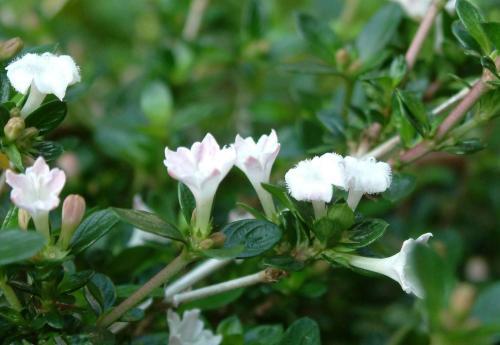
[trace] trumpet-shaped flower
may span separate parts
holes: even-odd
[[[363,194],[371,194],[384,192],[391,185],[391,170],[390,165],[384,162],[376,162],[374,157],[357,159],[353,157],[348,156],[344,158],[342,164],[344,169],[345,187],[349,191],[347,203],[353,211],[357,206]]]
[[[43,157],[39,157],[35,162],[33,166],[26,169],[25,173],[17,174],[9,170],[6,172],[6,181],[12,188],[11,195],[11,199],[14,204],[20,208],[27,210],[33,219],[37,230],[50,237],[48,219],[49,211],[55,209],[60,203],[59,195],[65,183],[66,179],[65,173],[58,168],[50,169]]]
[[[202,237],[207,237],[209,230],[210,216],[213,200],[218,187],[220,183],[234,165],[235,159],[235,151],[233,147],[225,147],[221,149],[218,143],[211,134],[207,134],[201,142],[195,142],[190,149],[183,147],[178,148],[175,152],[165,148],[165,158],[164,163],[171,177],[185,184],[193,194],[196,201],[195,220],[195,227]]]
[[[278,154],[280,149],[280,145],[275,131],[273,129],[269,135],[262,135],[256,143],[251,137],[243,138],[237,135],[235,141],[234,146],[236,154],[236,160],[235,164],[247,177],[256,191],[265,212],[268,217],[272,216],[276,212],[271,195],[262,188],[262,183],[268,183],[270,178],[271,169]]]
[[[79,69],[72,58],[67,55],[58,56],[51,53],[35,54],[29,53],[9,64],[6,68],[7,72],[7,76],[14,89],[24,95],[30,90],[28,98],[24,106],[21,111],[22,116],[26,117],[29,113],[38,108],[47,94],[53,94],[61,100],[65,97],[67,87],[80,81],[80,76]]]
[[[431,237],[433,236],[432,233],[426,233],[415,239],[410,238],[404,242],[400,251],[396,254],[390,257],[381,259],[349,255],[345,256],[351,266],[378,273],[386,276],[398,282],[406,293],[411,293],[420,298],[424,297],[421,285],[416,276],[410,259],[413,250],[418,243],[426,244]]]
[[[317,217],[323,215],[326,210],[325,203],[330,202],[333,196],[333,186],[344,189],[346,188],[341,156],[334,153],[326,153],[319,157],[315,157],[310,160],[305,160],[300,162],[286,173],[285,179],[288,190],[292,197],[300,201],[311,201]]]
[[[168,311],[167,317],[169,328],[169,345],[219,345],[222,341],[222,335],[213,335],[212,331],[204,329],[204,323],[199,319],[200,315],[200,309],[192,309],[184,312],[182,320],[179,315],[171,310]]]
[[[417,20],[419,20],[423,18],[428,10],[433,0],[392,0],[395,2],[399,3],[407,15]],[[446,3],[445,8],[449,13],[454,13],[456,0],[450,0]]]

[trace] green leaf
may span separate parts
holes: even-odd
[[[204,250],[202,252],[205,256],[213,258],[221,258],[219,259],[228,258],[235,258],[239,256],[240,254],[244,252],[245,248],[243,245],[238,245],[233,247],[227,248],[219,248]]]
[[[292,211],[297,211],[295,205],[291,199],[290,199],[286,190],[286,188],[279,186],[274,185],[265,183],[262,183],[262,187],[274,197],[282,206],[291,210]]]
[[[243,258],[257,256],[274,247],[274,245],[278,243],[281,238],[281,231],[277,225],[268,221],[251,219],[249,220],[242,220],[231,223],[222,229],[222,233],[224,233],[226,237],[224,248],[231,248],[243,245],[244,251],[237,256]]]
[[[258,39],[262,36],[263,32],[263,18],[261,2],[260,0],[248,0],[246,6],[243,19],[243,31],[247,36],[249,38],[254,40]]]
[[[489,22],[487,23],[483,23],[482,26],[487,36],[494,47],[498,50],[500,50],[500,23],[498,22]]]
[[[397,57],[392,61],[389,71],[389,75],[392,81],[392,86],[395,87],[400,84],[400,83],[404,78],[407,74],[408,68],[405,57],[401,55]]]
[[[97,315],[101,315],[108,310],[113,306],[116,299],[116,291],[113,283],[110,278],[103,274],[96,273],[90,280],[86,286],[85,291],[85,297],[91,308],[95,311]]]
[[[468,32],[477,42],[481,47],[484,53],[487,55],[492,52],[491,45],[490,41],[483,28],[482,23],[484,22],[484,18],[477,7],[468,1],[466,0],[457,0],[456,7],[456,11],[459,18]]]
[[[265,220],[267,218],[264,213],[246,204],[239,202],[237,202],[236,205],[237,206],[242,208],[253,216],[254,218],[259,219]]]
[[[315,236],[324,246],[329,247],[334,246],[341,238],[342,234],[342,230],[338,227],[336,222],[330,219],[325,217],[315,221],[313,225],[312,230]]]
[[[343,76],[343,73],[330,66],[312,62],[302,62],[298,63],[288,64],[280,66],[280,69],[285,72],[306,74],[319,75],[334,75]]]
[[[190,224],[193,216],[193,213],[196,207],[196,202],[194,197],[192,193],[186,185],[182,183],[178,183],[178,198],[180,207],[184,217],[187,223]]]
[[[235,301],[242,295],[245,290],[244,288],[235,289],[224,293],[208,297],[185,304],[184,307],[187,310],[195,308],[199,308],[203,310],[219,310],[223,307],[226,306]]]
[[[275,268],[287,271],[301,271],[304,267],[304,262],[298,261],[294,258],[289,256],[274,256],[276,257],[264,258],[263,263],[262,261],[263,266]]]
[[[476,138],[470,139],[465,139],[454,144],[455,145],[447,146],[443,147],[442,150],[454,154],[459,155],[463,155],[475,153],[482,150],[486,148],[486,146],[480,139]]]
[[[0,229],[3,230],[14,229],[19,227],[18,220],[18,214],[19,210],[16,206],[12,206],[7,213],[2,223],[2,225]]]
[[[115,212],[111,209],[107,209],[95,212],[85,218],[85,219],[77,228],[71,240],[70,248],[73,253],[77,253],[83,251],[107,233],[117,224],[119,220]]]
[[[454,282],[452,272],[448,262],[429,246],[421,244],[417,244],[411,254],[409,266],[414,269],[414,273],[419,281],[425,297],[423,302],[429,317],[430,322],[433,327],[437,327],[440,323],[441,310],[446,306],[451,288]]]
[[[245,345],[278,345],[282,338],[284,333],[282,325],[263,325],[261,326],[257,326],[247,331],[244,335],[244,341]]]
[[[60,294],[70,293],[79,289],[86,285],[88,281],[92,278],[95,272],[91,270],[82,271],[73,273],[65,273],[63,279],[58,285],[57,289]]]
[[[158,81],[153,81],[146,85],[142,93],[140,102],[142,111],[151,123],[156,126],[165,126],[171,117],[173,109],[173,101],[170,89],[168,87],[164,82]]]
[[[156,215],[149,212],[130,209],[113,208],[114,213],[123,221],[134,226],[135,227],[147,232],[152,233],[176,241],[186,242],[185,238],[179,230],[173,225],[165,221]]]
[[[39,233],[30,231],[14,230],[8,230],[0,232],[0,266],[3,266],[30,258],[39,252],[43,248],[46,243],[45,237]]]
[[[473,307],[472,311],[472,315],[474,319],[480,320],[482,324],[495,324],[500,325],[500,283],[497,282],[490,285],[481,291]]]
[[[301,35],[304,39],[318,55],[328,62],[334,61],[335,49],[338,43],[337,39],[333,31],[325,23],[321,22],[311,15],[303,13],[299,13],[297,16],[297,26]]]
[[[3,70],[0,74],[0,103],[4,103],[8,101],[10,96],[10,83],[5,72]]]
[[[59,126],[66,116],[67,112],[67,107],[66,103],[58,100],[54,100],[44,104],[40,107],[34,111],[27,117],[25,121],[26,127],[34,127],[38,129],[41,136],[48,133]]]
[[[43,141],[37,143],[33,145],[33,148],[37,151],[36,156],[43,156],[46,161],[48,162],[55,161],[64,151],[64,149],[62,145],[56,142],[48,141]]]
[[[401,173],[397,173],[392,176],[392,181],[389,189],[382,194],[385,199],[389,200],[394,203],[401,200],[411,194],[415,188],[416,182],[415,176],[408,174]]]
[[[24,167],[22,162],[22,158],[21,154],[15,144],[14,144],[9,145],[4,147],[4,151],[6,154],[9,160],[14,166],[18,171],[24,171]]]
[[[223,340],[222,345],[243,345],[243,327],[238,317],[233,315],[221,321],[217,327],[216,333],[223,335]]]
[[[375,241],[382,236],[389,225],[388,223],[381,219],[364,219],[353,226],[346,234],[347,238],[343,240],[341,244],[351,249],[357,249],[362,248],[369,245]]]
[[[480,56],[481,48],[477,42],[468,32],[460,20],[455,20],[452,25],[452,32],[455,37],[466,51],[469,54],[475,56]]]
[[[356,41],[356,46],[359,52],[362,61],[367,62],[371,60],[374,60],[387,45],[392,38],[396,31],[402,18],[402,12],[399,6],[395,4],[388,4],[380,9],[369,21],[359,35]]]
[[[340,113],[333,109],[326,109],[319,111],[316,115],[318,119],[325,128],[334,136],[345,136],[345,123],[343,118]]]
[[[335,223],[335,228],[339,231],[343,231],[348,229],[354,224],[355,220],[355,216],[352,210],[346,203],[342,203],[332,205],[329,209],[327,216],[331,220]]]
[[[397,89],[394,94],[397,100],[397,104],[399,107],[399,112],[405,116],[419,134],[425,137],[430,134],[431,128],[427,110],[422,102],[415,94]]]
[[[309,318],[305,317],[297,320],[287,329],[281,341],[280,345],[321,345],[320,332],[319,328],[316,322]]]
[[[3,130],[10,118],[10,113],[8,109],[5,106],[1,105],[0,106],[0,136],[4,137],[4,130]]]
[[[482,67],[490,71],[493,75],[497,77],[497,79],[500,79],[500,75],[498,73],[496,65],[492,58],[488,56],[482,56],[480,60]]]

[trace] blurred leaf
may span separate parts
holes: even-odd
[[[421,100],[412,93],[404,91],[397,89],[394,94],[397,100],[397,104],[399,105],[399,112],[404,115],[413,126],[420,135],[426,137],[430,134],[431,128],[427,110]]]
[[[85,297],[87,300],[98,316],[109,310],[113,306],[116,299],[116,291],[113,283],[110,278],[104,275],[105,274],[96,273],[90,280],[87,285],[85,291]]]
[[[304,267],[304,262],[298,261],[294,258],[289,256],[276,256],[274,257],[264,258],[263,263],[262,261],[263,266],[276,268],[287,271],[301,271]]]
[[[0,106],[0,136],[4,137],[4,128],[10,118],[10,113],[8,109],[5,106],[1,105]]]
[[[9,100],[10,92],[10,83],[5,72],[1,70],[0,75],[0,103],[4,103],[8,101]]]
[[[18,230],[8,230],[0,232],[0,265],[3,266],[30,258],[39,252],[43,248],[46,243],[45,237],[38,232]]]
[[[479,320],[484,324],[495,324],[500,325],[500,283],[497,282],[486,287],[479,295],[476,300],[472,311],[472,315],[475,319]]]
[[[242,295],[245,290],[244,288],[235,289],[224,293],[212,296],[195,301],[184,304],[184,308],[187,310],[195,308],[199,308],[203,310],[216,310],[221,308],[235,301]]]
[[[207,257],[223,259],[235,258],[245,251],[245,249],[244,245],[236,245],[238,246],[233,246],[229,248],[219,248],[203,250],[202,253]]]
[[[40,135],[44,135],[48,133],[56,128],[62,123],[66,116],[67,112],[67,107],[66,103],[58,100],[54,100],[44,104],[34,111],[26,118],[25,122],[26,128],[30,127],[34,127],[38,129]]]
[[[20,209],[15,206],[11,206],[6,215],[2,223],[0,230],[3,230],[16,229],[19,227],[18,220],[18,214],[19,210]]]
[[[287,329],[281,341],[280,345],[321,345],[320,333],[319,328],[316,322],[309,318],[305,317],[297,320]]]
[[[325,23],[321,22],[311,15],[303,13],[299,13],[297,16],[297,26],[300,33],[304,39],[318,55],[322,57],[325,61],[330,62],[334,61],[335,49],[337,45],[337,39],[333,31]]]
[[[112,208],[115,214],[123,221],[128,223],[141,230],[161,236],[176,241],[186,242],[186,240],[180,231],[173,225],[163,220],[155,214],[149,212],[137,210],[129,209]]]
[[[162,81],[153,81],[146,85],[142,93],[140,102],[142,110],[151,123],[156,126],[164,126],[168,123],[173,111],[173,101],[170,89]]]
[[[17,170],[21,172],[24,171],[24,167],[22,162],[22,158],[21,154],[15,144],[11,144],[11,145],[4,146],[4,151],[6,154],[9,160],[14,166]]]
[[[486,148],[486,146],[480,139],[476,138],[470,139],[465,139],[456,143],[453,145],[443,147],[442,150],[454,154],[459,155],[463,155],[475,153],[482,150]]]
[[[391,65],[389,71],[389,76],[391,77],[392,81],[392,86],[395,87],[400,84],[400,83],[404,78],[407,74],[408,68],[405,57],[401,55],[395,58],[391,63]]]
[[[481,65],[486,69],[490,71],[493,75],[497,77],[497,79],[500,79],[500,75],[498,73],[496,65],[492,58],[488,56],[482,56],[480,60],[481,61]]]
[[[146,312],[142,309],[138,308],[133,308],[128,311],[121,317],[120,317],[119,321],[124,322],[136,322],[141,320],[144,319],[145,313]]]
[[[500,50],[500,23],[498,22],[490,22],[486,23],[482,24],[483,29],[488,37],[490,41],[497,50]]]
[[[476,40],[483,50],[484,53],[489,54],[491,51],[491,45],[489,39],[484,30],[482,24],[484,22],[484,18],[480,12],[478,8],[468,1],[466,0],[457,0],[456,5],[456,11],[459,18],[470,35]]]
[[[394,203],[399,201],[403,199],[409,195],[414,191],[416,184],[416,180],[415,176],[409,174],[401,173],[395,173],[392,177],[392,181],[389,189],[382,194],[384,198]]]
[[[118,222],[119,220],[115,212],[111,209],[107,209],[95,212],[85,218],[83,222],[77,228],[71,240],[70,247],[72,253],[78,253],[86,249],[103,236],[107,234]]]
[[[247,331],[244,335],[244,341],[245,345],[278,345],[282,339],[284,331],[282,325],[264,325],[254,327]]]
[[[312,230],[315,236],[324,246],[329,247],[334,246],[341,239],[342,233],[342,229],[338,227],[336,222],[326,217],[316,220],[313,225]]]
[[[317,115],[318,120],[322,123],[325,128],[334,136],[338,136],[340,135],[345,136],[345,123],[343,118],[340,113],[332,109],[325,109],[318,112]]]
[[[351,249],[357,249],[362,248],[369,245],[381,237],[382,237],[389,225],[388,223],[381,219],[365,219],[355,224],[351,229],[349,229],[346,234],[346,239],[341,242],[341,245]]]
[[[262,187],[274,197],[282,206],[291,210],[292,211],[296,211],[296,209],[295,205],[291,199],[289,197],[287,192],[285,188],[280,186],[264,183],[262,183]]]
[[[36,150],[35,156],[43,156],[46,161],[49,162],[55,161],[65,151],[62,145],[56,142],[50,141],[43,141],[34,144],[32,149]]]
[[[243,327],[239,319],[235,316],[230,316],[220,322],[217,328],[217,334],[223,335],[222,345],[244,345],[243,334]]]
[[[196,202],[194,196],[187,186],[179,181],[178,186],[178,198],[180,207],[183,215],[187,223],[187,224],[191,224],[193,213],[196,207]]]
[[[268,218],[262,212],[250,206],[240,202],[237,202],[236,205],[242,208],[253,216],[254,218],[259,219],[265,220]]]
[[[397,29],[402,18],[402,13],[400,7],[396,4],[387,4],[372,17],[365,26],[363,30],[358,36],[356,42],[356,46],[359,52],[362,61],[367,62],[376,58],[379,53],[383,50],[392,38]]]
[[[255,40],[261,37],[263,33],[263,17],[261,1],[259,0],[248,0],[245,10],[243,20],[243,30],[246,35],[251,39]]]
[[[280,67],[284,72],[298,73],[318,75],[331,75],[344,76],[343,73],[330,66],[312,62],[301,62],[297,63],[282,65]]]
[[[244,251],[237,256],[243,258],[256,256],[261,254],[272,248],[281,238],[281,232],[278,226],[268,221],[251,219],[249,220],[242,220],[231,223],[224,227],[222,230],[226,237],[224,244],[224,248],[231,248],[242,245],[244,246]]]
[[[481,48],[474,38],[467,31],[462,23],[458,19],[452,23],[452,31],[454,35],[459,42],[462,46],[469,54],[474,55],[479,55],[481,51]]]

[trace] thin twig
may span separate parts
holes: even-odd
[[[427,11],[415,35],[405,56],[408,67],[409,70],[413,69],[419,53],[438,14],[443,6],[443,0],[434,0]]]
[[[190,6],[189,11],[182,34],[183,38],[187,41],[191,41],[195,40],[198,35],[204,13],[208,5],[209,0],[192,0]]]
[[[215,295],[232,290],[262,283],[271,283],[277,281],[285,275],[284,271],[272,268],[268,268],[257,273],[213,285],[187,292],[181,293],[174,295],[173,300],[174,307],[183,303]]]

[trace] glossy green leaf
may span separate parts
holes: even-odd
[[[399,107],[399,112],[407,118],[407,119],[413,126],[418,133],[424,137],[429,136],[431,129],[428,113],[423,102],[412,93],[400,90],[396,90],[394,94],[397,100],[397,104]]]
[[[57,288],[58,292],[62,294],[65,293],[70,293],[79,289],[86,285],[88,281],[92,278],[95,272],[91,270],[82,271],[73,273],[65,273],[63,279],[59,284]]]
[[[274,247],[274,245],[278,243],[281,238],[281,231],[277,225],[268,221],[251,219],[249,220],[242,220],[231,223],[222,229],[222,232],[227,236],[223,247],[227,249],[242,245],[244,248],[243,252],[238,255],[238,257],[245,258],[259,255]]]
[[[480,292],[472,310],[472,315],[475,319],[479,320],[484,324],[500,324],[500,283],[497,282],[490,285]]]
[[[185,242],[185,239],[181,232],[172,224],[165,221],[153,213],[138,210],[128,209],[113,208],[114,213],[119,217],[119,219],[134,226],[135,227],[144,231],[177,241]]]
[[[261,326],[257,326],[247,331],[244,336],[245,345],[278,345],[282,338],[284,333],[282,325],[263,325]]]
[[[193,213],[196,207],[196,202],[194,196],[187,186],[182,183],[178,183],[178,198],[180,207],[183,215],[187,223],[190,224],[193,216]]]
[[[381,237],[382,237],[389,224],[381,219],[364,219],[353,226],[346,234],[347,239],[342,241],[342,245],[352,249],[358,249],[369,245]]]
[[[476,138],[472,138],[470,139],[465,139],[458,142],[450,146],[446,146],[442,148],[445,151],[453,154],[460,155],[472,154],[482,150],[486,148],[486,146],[480,139]]]
[[[36,156],[43,156],[46,161],[48,162],[55,161],[64,151],[64,149],[62,145],[56,142],[48,141],[43,141],[35,144],[34,144],[33,148],[37,151],[35,155]]]
[[[77,253],[86,249],[103,236],[105,235],[118,223],[119,219],[115,212],[111,209],[107,209],[95,212],[86,217],[76,230],[71,240],[70,248],[73,253]]]
[[[26,127],[34,127],[38,129],[40,135],[44,135],[58,127],[62,122],[66,116],[67,112],[67,107],[66,103],[58,100],[54,100],[44,104],[34,111],[27,117],[25,121]]]
[[[108,310],[113,306],[116,299],[116,292],[115,287],[113,283],[110,278],[103,274],[96,273],[90,280],[87,285],[85,291],[85,297],[90,305],[97,315],[101,315]]]
[[[18,220],[18,214],[19,210],[16,206],[12,206],[8,211],[2,223],[2,225],[0,229],[1,230],[15,229],[19,227]]]
[[[455,37],[461,45],[469,54],[479,56],[481,51],[481,48],[477,42],[469,33],[466,29],[461,21],[457,20],[452,24],[452,32]]]
[[[409,174],[401,173],[395,173],[392,177],[392,181],[389,189],[382,194],[384,198],[394,203],[403,199],[409,195],[414,191],[416,184],[416,180],[415,176]]]
[[[498,50],[500,50],[500,23],[498,22],[489,22],[487,23],[483,23],[482,26],[487,36],[494,47]]]
[[[290,326],[286,331],[281,341],[280,345],[321,345],[320,332],[319,327],[315,321],[309,318],[305,317],[297,320],[293,323]]]
[[[303,13],[299,13],[297,16],[297,26],[300,33],[304,39],[318,55],[322,57],[325,61],[330,62],[334,60],[335,52],[335,48],[337,45],[337,39],[333,31],[327,25],[311,15]]]
[[[459,18],[470,35],[475,39],[482,49],[485,54],[489,54],[491,51],[491,45],[490,41],[483,28],[482,23],[484,22],[484,18],[477,7],[467,0],[457,0],[456,5],[456,11]]]
[[[43,248],[46,243],[46,240],[44,236],[37,232],[17,230],[0,231],[0,266],[6,265],[24,260],[30,258],[39,252]]]

